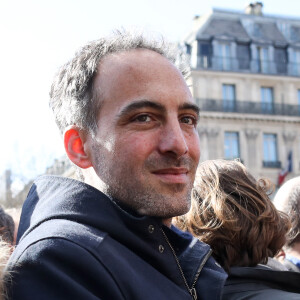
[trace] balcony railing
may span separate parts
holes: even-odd
[[[201,99],[197,98],[196,101],[201,111],[220,112],[229,112],[238,113],[255,114],[272,115],[295,116],[300,116],[300,105],[296,105],[284,104],[262,102],[246,101],[239,101],[206,99]]]
[[[269,60],[249,59],[236,57],[204,56],[197,56],[197,64],[196,69],[204,69],[222,71],[249,72],[266,74],[283,75],[300,76],[300,64],[296,62],[284,62]]]
[[[279,161],[263,161],[263,167],[266,168],[281,168],[281,162]]]

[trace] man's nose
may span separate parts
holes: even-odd
[[[165,124],[164,129],[161,133],[160,141],[159,146],[159,151],[163,154],[168,154],[166,153],[172,154],[177,157],[177,158],[182,156],[188,152],[188,147],[186,139],[183,131],[181,127],[178,118],[176,121],[168,122]]]

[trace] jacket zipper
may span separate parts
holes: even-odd
[[[191,287],[191,289],[189,286],[187,282],[186,278],[179,262],[179,260],[174,249],[171,244],[164,231],[162,228],[160,228],[165,239],[170,248],[173,255],[177,264],[179,270],[183,279],[185,285],[189,293],[192,297],[193,300],[197,300],[197,293],[195,287],[196,283],[205,264],[211,255],[212,254],[212,250],[210,249],[208,253],[206,254],[199,267],[196,273],[195,278]]]

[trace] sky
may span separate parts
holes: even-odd
[[[163,34],[170,42],[177,42],[183,39],[192,27],[194,16],[206,14],[213,8],[221,8],[242,11],[248,2],[243,0],[208,0],[204,1],[198,0],[90,0],[0,0],[0,89],[1,93],[0,126],[1,145],[0,156],[0,175],[7,169],[11,169],[16,182],[25,182],[44,172],[47,166],[51,165],[54,159],[63,155],[64,151],[59,133],[48,105],[49,93],[52,80],[58,68],[72,57],[76,50],[87,42],[98,38],[117,28],[136,27]],[[300,0],[264,0],[263,13],[267,14],[292,16],[300,18]]]

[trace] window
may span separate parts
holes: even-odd
[[[257,38],[263,38],[262,31],[262,25],[257,23],[254,23],[253,30],[253,35]]]
[[[259,47],[257,48],[258,52],[258,55],[259,71],[263,73],[268,73],[269,71],[269,61],[270,61],[269,57],[269,53],[268,48],[264,47]]]
[[[300,90],[298,90],[298,113],[300,116]]]
[[[222,43],[218,44],[218,66],[220,70],[230,70],[230,49],[230,45],[226,43]]]
[[[290,29],[290,39],[295,42],[298,42],[299,38],[299,27],[292,26]]]
[[[238,158],[240,157],[239,144],[239,133],[237,132],[225,132],[224,141],[224,153],[225,159],[233,159]]]
[[[277,135],[275,134],[263,134],[263,158],[264,156],[263,166],[266,167],[280,168],[280,162],[278,162],[277,149]]]
[[[250,63],[250,50],[248,45],[244,44],[237,44],[237,50],[236,48],[237,53],[237,57],[240,71],[241,70],[245,70],[249,69]]]
[[[286,38],[290,39],[290,24],[286,23],[279,23],[278,21],[277,25],[278,23],[278,27],[281,32]]]
[[[212,49],[211,43],[207,42],[199,41],[198,44],[198,67],[204,68],[208,68],[211,67],[211,63]]]
[[[236,102],[235,89],[235,85],[223,84],[222,88],[223,104],[223,110],[227,112],[232,112],[236,111]]]
[[[186,53],[187,55],[191,55],[192,49],[191,45],[190,45],[186,43],[185,45],[186,49]]]
[[[282,48],[276,48],[275,46],[274,51],[274,57],[276,65],[277,73],[280,74],[285,74],[287,70],[287,60],[286,49]]]
[[[292,58],[291,60],[293,68],[293,75],[300,75],[300,51],[294,50],[292,53]]]
[[[261,103],[262,113],[267,114],[273,114],[274,109],[273,92],[273,88],[266,87],[262,87],[261,90]]]

